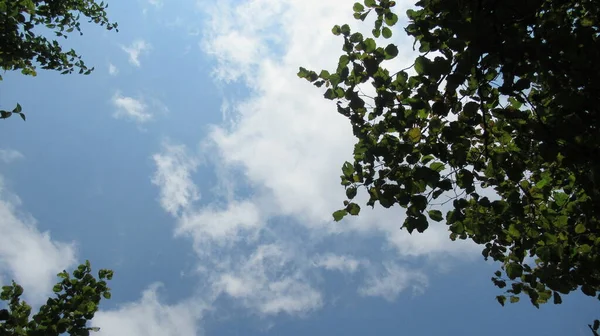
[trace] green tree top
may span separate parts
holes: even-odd
[[[72,277],[65,270],[57,275],[62,280],[53,287],[55,296],[48,299],[46,303],[40,307],[37,313],[30,317],[32,307],[20,298],[24,289],[13,281],[12,285],[1,287],[0,300],[6,301],[7,307],[0,310],[0,335],[13,336],[56,336],[68,334],[74,336],[88,336],[92,330],[98,332],[99,328],[89,327],[88,323],[98,310],[98,306],[102,298],[110,299],[111,295],[107,282],[113,278],[113,271],[104,269],[99,270],[97,279],[91,275],[91,264],[87,261],[72,272]]]
[[[535,306],[550,301],[561,304],[561,296],[576,290],[600,298],[600,103],[600,6],[593,0],[421,0],[407,13],[409,22],[404,31],[413,37],[420,54],[414,61],[414,76],[404,71],[389,71],[385,62],[398,56],[398,46],[385,40],[398,33],[394,0],[365,0],[354,4],[354,17],[360,21],[375,14],[373,29],[367,34],[352,32],[349,25],[336,25],[331,32],[343,38],[343,51],[336,70],[316,72],[301,67],[298,75],[325,89],[325,98],[336,101],[338,112],[348,118],[358,141],[354,149],[354,161],[343,164],[341,182],[346,188],[345,207],[332,215],[337,222],[347,215],[359,215],[361,206],[352,201],[362,189],[370,196],[367,205],[398,206],[407,209],[403,229],[422,232],[435,222],[445,221],[452,239],[469,239],[481,245],[483,256],[501,262],[502,268],[492,279],[497,286],[506,289],[512,303],[518,301],[521,294],[525,294]],[[359,85],[373,85],[376,94],[370,98],[359,90]],[[485,187],[493,190],[494,197],[487,197],[481,192]],[[450,210],[442,212],[442,202],[452,206]],[[507,298],[501,294],[497,299],[502,305]],[[527,258],[535,259],[535,265],[526,262]]]
[[[88,74],[94,69],[87,67],[81,57],[72,49],[64,51],[56,38],[67,38],[69,34],[75,31],[82,34],[80,20],[83,16],[90,22],[104,27],[109,30],[117,29],[117,23],[108,22],[106,11],[108,5],[103,2],[98,3],[92,0],[0,0],[0,68],[5,71],[19,70],[26,75],[36,75],[36,67],[39,66],[43,69],[59,71],[63,74],[72,73],[75,69],[81,74]],[[19,105],[12,112],[1,111],[1,118],[7,118],[13,113],[18,113],[24,118]],[[54,37],[49,38],[40,33],[49,30]]]

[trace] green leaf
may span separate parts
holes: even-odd
[[[590,27],[594,25],[594,21],[589,18],[583,18],[581,21],[581,25],[584,27]]]
[[[553,195],[556,205],[560,207],[564,206],[567,202],[569,197],[568,196],[568,195],[562,192],[557,192]]]
[[[434,162],[430,164],[429,168],[437,172],[441,172],[445,169],[445,165],[443,163],[439,162]]]
[[[518,100],[513,97],[509,97],[508,100],[512,107],[516,109],[520,109],[522,105],[522,103],[518,101]]]
[[[366,53],[371,53],[376,50],[377,46],[375,40],[371,38],[368,38],[363,41],[363,48]]]
[[[503,306],[504,306],[506,299],[506,297],[502,295],[498,295],[500,296],[496,296],[496,300]]]
[[[334,221],[338,222],[342,220],[347,214],[347,211],[345,210],[339,210],[333,213],[333,215]]]
[[[517,227],[513,224],[512,223],[509,227],[508,232],[509,233],[511,237],[516,238],[518,238],[517,239],[521,237],[521,233]]]
[[[356,12],[360,12],[364,11],[365,7],[361,4],[357,2],[353,5],[353,10]]]
[[[346,195],[348,199],[353,199],[357,194],[357,188],[355,187],[348,187],[346,190]]]
[[[448,179],[441,180],[437,185],[438,189],[439,188],[443,191],[448,191],[453,189],[453,185],[451,180],[447,178]]]
[[[428,222],[425,216],[421,214],[417,215],[419,216],[413,217],[415,216],[410,216],[406,217],[403,227],[405,227],[409,233],[412,233],[416,229],[419,233],[423,233],[428,227]]]
[[[541,189],[543,188],[550,183],[551,183],[551,180],[549,176],[546,176],[545,178],[536,183],[535,187]]]
[[[340,30],[342,34],[346,36],[350,34],[350,29],[349,25],[345,24],[341,26]]]
[[[343,175],[349,178],[351,178],[355,171],[354,166],[349,162],[345,162],[342,168]]]
[[[341,80],[340,76],[337,74],[333,74],[329,76],[329,81],[332,87],[336,88],[341,81]]]
[[[107,291],[103,293],[103,297],[106,299],[110,299],[111,297],[111,293]]]
[[[408,137],[411,142],[416,143],[420,141],[421,139],[421,129],[416,127],[411,129],[407,132]]]
[[[516,263],[512,262],[506,265],[506,273],[508,277],[512,280],[521,276],[522,274],[522,266]]]
[[[582,234],[586,232],[586,228],[585,225],[580,223],[581,224],[576,225],[575,229],[575,233],[580,234]]]
[[[373,29],[372,32],[373,36],[377,38],[380,37],[381,31],[380,29]]]
[[[385,21],[388,26],[391,26],[395,25],[398,21],[398,16],[394,13],[390,11],[385,14]]]
[[[364,0],[365,7],[366,5],[367,7],[372,8],[376,6],[375,0]]]
[[[363,41],[363,35],[361,33],[357,32],[351,35],[349,40],[354,43],[358,43],[362,41]]]
[[[301,78],[309,78],[310,72],[310,71],[305,68],[301,67],[299,67],[299,72],[298,70],[297,76]]]
[[[395,58],[398,54],[399,52],[397,46],[393,44],[389,44],[385,49],[385,59],[387,59],[387,60]]]
[[[383,27],[381,33],[384,38],[391,38],[392,36],[392,30],[387,27]]]
[[[17,103],[16,107],[14,108],[12,112],[15,113],[20,113],[22,112],[22,108],[20,104]]]
[[[426,155],[422,157],[420,161],[422,162],[420,163],[426,164],[432,160],[436,157],[430,154],[428,155]]]
[[[324,97],[327,99],[333,100],[334,99],[338,96],[335,95],[335,91],[333,89],[329,88],[329,90],[328,88],[324,94]]]
[[[428,213],[429,217],[433,220],[437,222],[439,222],[443,220],[443,216],[441,211],[437,210],[430,210]]]
[[[354,203],[349,203],[346,208],[347,211],[350,215],[355,216],[359,214],[360,212],[360,207],[358,204]]]
[[[596,289],[594,289],[594,287],[587,284],[583,284],[585,285],[581,286],[581,290],[585,295],[590,296],[595,296],[596,294]]]
[[[23,291],[23,287],[19,285],[15,285],[14,288],[14,293],[15,297],[18,297],[22,295],[24,290]]]
[[[555,291],[553,294],[553,303],[556,304],[562,304],[562,299],[559,293]]]
[[[424,211],[426,209],[427,205],[427,197],[426,197],[423,195],[414,195],[410,198],[410,202],[420,211]],[[425,219],[425,216],[422,217]]]
[[[341,34],[341,27],[339,25],[335,25],[332,29],[333,30],[331,30],[333,34],[337,36]]]
[[[480,105],[476,102],[469,102],[464,105],[463,110],[464,115],[470,118],[472,118],[476,116]]]
[[[420,56],[416,58],[414,66],[415,70],[417,74],[422,75],[425,73],[425,68],[428,63],[428,61],[424,56]]]
[[[510,299],[510,303],[515,303],[519,302],[519,299],[521,299],[517,296],[511,296]]]

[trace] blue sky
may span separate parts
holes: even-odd
[[[354,141],[349,125],[319,90],[295,76],[299,65],[313,69],[332,68],[341,52],[340,40],[329,33],[334,24],[352,22],[352,2],[337,0],[172,1],[164,0],[112,1],[108,10],[111,19],[119,22],[120,33],[109,32],[86,24],[83,37],[72,36],[64,43],[75,48],[95,70],[90,76],[68,75],[40,71],[36,78],[6,72],[0,86],[0,103],[4,109],[21,102],[29,120],[14,118],[4,121],[0,149],[0,280],[4,283],[14,279],[25,287],[27,300],[35,304],[47,298],[57,273],[89,258],[95,268],[114,269],[113,298],[104,302],[93,323],[102,328],[98,335],[124,336],[151,335],[422,335],[588,335],[586,324],[596,317],[597,302],[578,293],[565,297],[563,305],[534,308],[526,302],[500,307],[493,298],[502,292],[489,281],[497,266],[482,260],[479,247],[467,242],[451,242],[443,225],[432,226],[425,234],[410,235],[399,229],[403,215],[400,210],[364,209],[361,216],[332,224],[331,212],[339,207],[345,195],[339,180],[341,164],[350,157]],[[412,42],[402,35],[395,38],[402,52],[388,67],[403,67],[413,62]],[[397,1],[404,9],[412,3]]]

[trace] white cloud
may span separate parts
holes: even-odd
[[[217,78],[227,81],[235,80],[244,75],[248,81],[250,73],[261,60],[269,57],[272,53],[269,45],[278,44],[283,36],[278,30],[282,20],[281,15],[290,14],[288,1],[278,1],[266,0],[246,1],[235,4],[228,0],[216,2],[198,1],[198,5],[209,13],[208,28],[203,32],[206,36],[200,44],[201,48],[207,53],[214,56],[219,64],[214,70]]]
[[[255,235],[257,230],[262,226],[263,222],[258,207],[253,203],[248,201],[234,202],[227,203],[227,208],[221,209],[211,206],[202,208],[196,211],[191,211],[182,215],[180,219],[176,232],[179,234],[187,234],[193,237],[198,246],[207,241],[216,243],[221,245],[228,242],[234,242],[239,239],[243,232],[246,236],[250,236]]]
[[[142,297],[139,301],[125,304],[115,310],[101,311],[97,312],[92,322],[92,326],[101,328],[97,336],[195,336],[199,334],[199,327],[197,323],[201,315],[203,308],[201,304],[189,302],[183,302],[172,305],[161,303],[157,293],[158,285],[154,285],[144,291]]]
[[[427,277],[421,272],[404,268],[392,263],[385,263],[383,271],[371,274],[371,276],[366,282],[364,286],[359,289],[359,294],[366,296],[371,296],[380,297],[393,302],[397,297],[399,293],[409,287],[411,287],[415,293],[422,293],[428,285]]]
[[[148,3],[153,6],[157,8],[159,8],[163,6],[163,1],[161,0],[148,0]]]
[[[74,265],[76,261],[74,244],[57,242],[51,238],[49,232],[40,232],[36,227],[36,221],[31,216],[17,211],[21,201],[14,195],[10,195],[4,188],[0,177],[0,274],[3,282],[8,283],[12,279],[24,287],[26,300],[31,303],[38,304],[46,300],[51,291],[52,286],[57,282],[56,274]]]
[[[185,146],[181,145],[172,145],[164,142],[162,152],[152,156],[157,169],[152,179],[152,183],[160,187],[160,204],[165,210],[175,216],[183,209],[189,207],[192,202],[199,200],[200,196],[196,186],[191,179],[191,174],[195,172],[198,164],[196,159],[187,154]]]
[[[192,200],[197,200],[197,188],[190,179],[190,172],[196,169],[197,160],[188,155],[184,146],[178,145],[163,145],[162,152],[153,156],[157,169],[152,182],[159,187],[161,196],[161,206],[176,218],[178,224],[175,233],[192,237],[197,254],[199,271],[206,279],[206,283],[214,290],[209,301],[213,302],[221,296],[233,298],[243,306],[260,315],[295,314],[304,314],[319,308],[322,304],[321,293],[312,287],[306,273],[308,263],[303,263],[297,254],[291,252],[290,247],[274,243],[264,244],[257,240],[265,228],[265,220],[259,200],[230,200],[222,207],[216,204],[193,207]],[[236,245],[241,238],[247,243],[252,252],[239,253],[239,249]]]
[[[318,256],[314,262],[317,267],[321,267],[330,270],[334,270],[342,272],[352,273],[356,272],[361,265],[367,262],[356,259],[350,256],[344,255],[337,255],[330,253],[326,253],[328,254]]]
[[[150,50],[151,45],[143,40],[139,39],[132,42],[131,46],[121,46],[122,50],[128,54],[130,63],[139,68],[141,65],[139,58],[141,54]]]
[[[225,186],[213,203],[197,204],[192,201],[195,190],[185,160],[162,158],[178,178],[153,180],[161,189],[161,195],[174,195],[164,208],[176,218],[176,234],[193,237],[198,269],[214,292],[210,302],[224,296],[259,315],[306,314],[323,306],[323,295],[316,286],[324,269],[369,275],[359,292],[362,296],[382,296],[391,301],[404,289],[424,290],[428,281],[422,271],[405,268],[397,264],[372,261],[374,251],[352,250],[352,245],[340,250],[346,238],[378,237],[391,248],[383,248],[381,260],[425,256],[470,255],[471,247],[449,241],[446,225],[434,225],[423,235],[411,235],[399,229],[405,216],[401,209],[364,208],[360,216],[336,225],[331,222],[331,213],[340,207],[345,193],[339,183],[340,167],[351,155],[355,139],[348,121],[336,112],[334,104],[322,98],[322,91],[295,76],[300,65],[316,70],[334,68],[341,51],[342,39],[329,34],[332,25],[352,21],[352,7],[345,0],[262,0],[235,2],[225,1],[199,1],[210,17],[201,45],[205,52],[214,56],[217,62],[213,73],[218,81],[240,81],[250,89],[249,97],[241,101],[227,101],[224,125],[214,127],[203,143],[216,172],[215,186]],[[413,63],[412,52],[408,47],[390,66],[395,68]],[[412,46],[408,38],[395,38],[399,45]],[[366,23],[362,31],[371,31]],[[320,245],[325,240],[335,243]],[[234,193],[242,189],[243,195]]]
[[[304,273],[294,262],[294,256],[282,247],[274,244],[259,245],[255,252],[246,259],[235,263],[217,274],[217,279],[213,282],[213,286],[217,293],[222,293],[239,300],[245,306],[254,310],[258,313],[264,315],[275,315],[280,313],[295,314],[305,314],[321,307],[323,303],[322,294],[311,286]]]
[[[136,99],[132,97],[123,96],[117,91],[112,98],[112,103],[118,109],[114,112],[113,117],[119,119],[123,118],[132,120],[137,123],[144,123],[152,120],[153,116],[148,110],[148,105],[141,99]]]
[[[372,22],[360,23],[352,19],[352,8],[344,0],[330,1],[309,0],[303,1],[262,0],[235,4],[224,1],[210,7],[213,19],[202,43],[206,51],[217,58],[216,77],[225,81],[242,79],[252,93],[249,99],[236,102],[228,102],[231,121],[214,129],[210,137],[222,162],[219,170],[231,168],[241,169],[248,183],[258,190],[256,197],[267,198],[272,216],[292,216],[309,230],[322,230],[321,235],[339,231],[361,234],[380,233],[401,256],[469,253],[472,249],[469,244],[451,242],[448,238],[447,227],[442,224],[433,226],[423,235],[410,235],[405,231],[398,230],[405,215],[401,209],[363,208],[361,216],[347,220],[344,226],[330,225],[331,213],[341,207],[345,192],[339,182],[340,168],[343,162],[350,159],[355,140],[348,120],[336,112],[334,103],[323,98],[322,91],[296,76],[299,65],[316,70],[334,68],[341,51],[342,39],[329,33],[334,24],[350,22],[353,27],[360,26],[362,31],[370,31]],[[406,47],[395,61],[388,64],[392,68],[405,67],[413,62],[412,44],[408,37],[397,36],[395,42]],[[398,5],[407,8],[409,1]]]
[[[17,151],[13,149],[0,149],[0,161],[2,161],[7,164],[12,162],[16,160],[24,158],[24,155],[18,151]]]
[[[119,72],[118,68],[114,65],[111,63],[109,63],[108,69],[109,75],[114,76],[116,76]]]

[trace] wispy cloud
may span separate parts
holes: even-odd
[[[158,177],[163,163],[178,177],[152,181],[159,187],[162,200],[165,194],[174,195],[160,205],[175,218],[176,234],[193,237],[199,271],[203,283],[213,289],[209,302],[225,296],[258,315],[302,315],[322,308],[327,296],[319,290],[320,275],[327,271],[341,271],[365,278],[356,291],[362,296],[382,296],[393,301],[403,289],[424,290],[428,280],[422,269],[412,269],[401,264],[380,261],[426,256],[471,255],[472,248],[448,240],[446,226],[438,225],[421,235],[411,235],[398,229],[404,215],[401,209],[365,208],[359,217],[346,220],[343,225],[333,225],[331,215],[344,198],[344,189],[339,185],[340,165],[350,158],[355,140],[347,120],[335,111],[335,105],[323,99],[322,92],[296,77],[298,66],[306,66],[316,70],[335,67],[336,58],[322,56],[340,54],[342,41],[328,33],[333,25],[351,20],[352,8],[343,0],[261,0],[236,2],[223,0],[199,2],[210,16],[201,44],[204,51],[216,58],[215,79],[222,82],[238,81],[248,88],[250,95],[242,100],[228,100],[223,125],[214,126],[202,142],[205,155],[215,170],[215,188],[224,187],[202,204],[192,201],[196,192],[186,159],[171,159],[161,150],[156,158]],[[379,239],[378,251],[385,246],[383,255],[347,244],[346,240],[360,241],[366,237]],[[406,66],[412,62],[411,54],[401,54],[395,66]]]
[[[119,72],[118,68],[114,65],[111,63],[109,63],[108,67],[108,71],[109,75],[114,76],[116,76]]]
[[[163,6],[163,1],[161,0],[148,0],[148,3],[153,6],[157,8],[159,8]]]
[[[200,197],[198,190],[191,178],[191,174],[196,171],[198,164],[198,160],[187,154],[185,146],[181,145],[174,145],[167,143],[163,143],[163,151],[152,156],[156,167],[156,171],[152,179],[152,183],[160,187],[160,204],[165,210],[175,216],[182,210],[190,206],[192,202],[197,201]]]
[[[380,297],[390,301],[394,301],[400,293],[407,288],[412,288],[414,293],[422,293],[428,285],[428,279],[421,271],[408,269],[393,263],[385,263],[383,269],[378,272],[374,272],[366,282],[359,290],[359,294],[366,296],[371,296]]]
[[[248,237],[256,236],[257,231],[261,228],[263,224],[260,211],[254,203],[247,201],[229,202],[226,208],[222,209],[212,206],[202,208],[183,214],[179,221],[176,232],[179,234],[185,234],[193,237],[196,244],[201,246],[206,242],[215,243],[219,245],[236,242],[243,237]]]
[[[350,159],[355,139],[348,121],[335,110],[335,105],[324,99],[320,91],[296,76],[299,66],[306,66],[315,70],[335,68],[337,57],[322,57],[341,53],[342,40],[328,33],[334,24],[352,21],[352,7],[342,0],[330,1],[308,0],[304,1],[260,0],[239,3],[221,2],[207,7],[212,16],[203,43],[204,49],[218,60],[214,75],[221,81],[242,80],[252,93],[248,99],[230,102],[228,112],[232,122],[214,128],[209,137],[221,159],[219,170],[241,169],[248,184],[256,186],[257,194],[270,209],[270,216],[293,216],[303,226],[312,230],[322,230],[321,235],[337,231],[359,234],[379,233],[401,255],[413,256],[451,253],[460,254],[472,251],[467,245],[449,241],[446,227],[442,225],[434,226],[423,235],[411,235],[398,229],[404,215],[400,209],[389,210],[364,208],[359,218],[349,218],[344,226],[330,226],[332,212],[340,207],[345,194],[339,183],[340,167],[343,162]],[[411,64],[415,55],[410,51],[402,54],[389,66],[399,68]],[[397,37],[396,43],[410,45],[409,37]],[[371,23],[357,23],[366,31]],[[233,45],[240,49],[235,52],[229,48]],[[359,201],[364,200],[365,195],[359,193]]]
[[[295,269],[289,263],[293,261],[293,257],[280,246],[272,244],[259,246],[247,259],[222,272],[213,283],[213,286],[218,293],[222,293],[239,300],[245,306],[265,315],[275,315],[282,312],[290,314],[305,314],[322,306],[323,300],[320,292],[311,287],[301,270]],[[287,269],[291,266],[293,270]]]
[[[0,161],[2,161],[7,164],[20,159],[24,158],[24,155],[18,151],[13,149],[0,149]]]
[[[141,99],[134,99],[136,98],[121,95],[120,92],[116,92],[112,99],[112,104],[116,107],[116,111],[114,112],[113,117],[120,119],[122,118],[131,120],[137,123],[144,123],[152,120],[153,116],[148,110],[148,105]]]
[[[76,261],[74,244],[59,242],[52,239],[49,232],[40,232],[36,226],[36,221],[32,216],[18,210],[20,201],[18,197],[5,190],[0,176],[0,233],[0,280],[7,285],[12,278],[25,288],[25,296],[29,303],[38,304],[44,302],[56,281],[57,273],[74,265]]]
[[[315,266],[324,268],[328,270],[333,270],[342,272],[353,273],[357,271],[362,264],[369,263],[366,261],[362,261],[346,255],[337,255],[330,253],[326,253],[328,254],[316,256],[315,261],[314,260]]]
[[[133,42],[130,46],[121,46],[122,50],[128,54],[129,60],[130,63],[139,68],[141,65],[139,58],[141,54],[150,50],[151,45],[142,39],[138,39]]]

